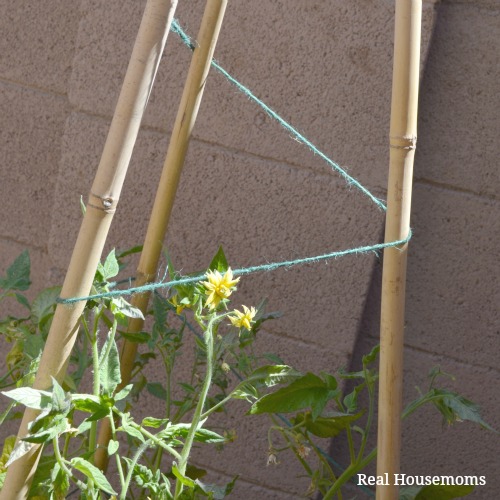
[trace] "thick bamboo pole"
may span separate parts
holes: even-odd
[[[207,0],[197,40],[197,46],[194,51],[172,133],[156,195],[136,275],[137,286],[141,286],[155,279],[166,233],[189,143],[198,112],[215,48],[220,31],[228,0]],[[121,351],[121,369],[122,381],[117,390],[128,384],[137,351],[137,343],[125,341]],[[110,423],[106,420],[101,423],[95,460],[95,464],[104,470],[107,460],[107,444],[111,436]],[[130,302],[145,314],[150,297],[149,293],[135,294]],[[141,331],[143,327],[143,319],[133,319],[129,321],[127,332],[132,333]]]
[[[148,0],[138,33],[102,155],[91,190],[86,212],[81,226],[61,292],[63,298],[88,295],[118,201],[134,145],[170,28],[178,0]],[[70,355],[77,335],[79,322],[85,303],[81,302],[71,306],[58,304],[34,383],[36,389],[48,389],[51,385],[51,375],[61,382],[64,377]],[[41,446],[33,445],[30,451],[10,466],[0,496],[1,500],[21,499],[26,497],[42,450]],[[26,409],[18,434],[20,438],[27,434],[27,425],[38,415],[34,410]]]
[[[422,0],[396,0],[393,79],[390,132],[390,156],[385,242],[405,239],[409,235],[413,166],[416,144],[419,77],[421,19]],[[382,286],[381,321],[381,341],[379,397],[377,475],[387,477],[389,485],[377,486],[376,499],[381,500],[397,500],[399,487],[395,484],[395,474],[399,473],[400,463],[404,325],[406,267],[408,243],[398,248],[386,248],[384,252]]]

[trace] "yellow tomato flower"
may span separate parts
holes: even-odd
[[[238,311],[234,309],[233,316],[228,316],[230,320],[233,325],[239,328],[243,327],[250,331],[251,325],[256,314],[256,311],[254,307],[251,307],[250,309],[243,305],[243,312]]]
[[[228,268],[223,276],[219,271],[208,271],[206,275],[208,280],[207,282],[202,282],[202,283],[206,289],[206,293],[208,297],[205,305],[211,309],[215,309],[223,299],[227,299],[235,289],[235,285],[239,282],[240,278],[233,279],[233,274],[231,268]]]

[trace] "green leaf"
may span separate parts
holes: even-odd
[[[8,467],[14,462],[26,454],[30,451],[33,445],[21,439],[15,446],[8,460],[5,464],[5,467]]]
[[[185,486],[191,489],[194,489],[196,485],[195,482],[181,473],[176,465],[172,465],[172,472],[177,479]]]
[[[31,283],[30,278],[30,259],[28,251],[24,250],[15,260],[11,266],[6,270],[6,276],[0,278],[0,287],[6,290],[16,290],[23,291],[28,289]]]
[[[131,391],[134,386],[134,384],[129,384],[122,389],[116,394],[115,393],[114,400],[116,401],[120,401],[124,399],[129,395]]]
[[[60,295],[61,287],[57,286],[45,289],[37,295],[31,306],[31,316],[34,323],[38,325],[44,323],[47,319],[47,317],[52,315],[57,299]]]
[[[355,387],[351,393],[350,393],[344,397],[343,403],[348,412],[353,412],[357,409],[358,405],[358,396],[361,391],[362,391],[366,384],[364,383]]]
[[[119,355],[115,340],[110,331],[109,332],[105,343],[101,350],[99,362],[99,381],[104,393],[105,394],[111,396],[121,380]]]
[[[223,486],[219,486],[214,484],[207,484],[203,483],[197,479],[195,481],[196,486],[204,493],[210,498],[216,500],[221,500],[230,494],[234,487],[236,480],[238,476],[236,476],[231,482]]]
[[[287,365],[266,365],[254,370],[246,380],[242,382],[242,384],[249,383],[259,383],[268,387],[274,386],[278,384],[294,380],[300,377],[301,373]]]
[[[77,410],[82,411],[89,413],[94,413],[100,410],[104,410],[109,413],[109,409],[105,406],[100,404],[100,399],[94,396],[92,398],[91,395],[80,395],[84,398],[79,398],[75,399],[75,395],[72,396],[73,405]]]
[[[147,427],[158,428],[165,424],[169,422],[169,419],[165,418],[166,419],[160,419],[152,417],[147,417],[143,419],[141,424],[143,427]]]
[[[117,495],[117,493],[112,487],[100,469],[95,466],[86,460],[80,457],[74,457],[70,462],[72,467],[78,470],[94,482],[95,485],[101,490],[111,495]]]
[[[369,354],[363,356],[362,361],[363,362],[363,366],[366,367],[377,359],[380,349],[380,345],[375,345]]]
[[[102,267],[102,271],[104,279],[107,280],[110,278],[115,277],[119,272],[119,264],[115,254],[115,249],[112,249],[108,255]]]
[[[71,407],[71,396],[67,395],[54,377],[51,377],[53,382],[52,395],[52,409],[58,412],[66,414],[68,413]]]
[[[162,400],[166,401],[167,397],[167,393],[165,389],[162,385],[161,383],[155,382],[153,383],[147,383],[146,388],[149,393],[154,396]]]
[[[111,311],[116,318],[121,324],[126,323],[126,318],[138,318],[144,320],[144,316],[140,309],[133,306],[129,303],[122,297],[116,297],[111,300]]]
[[[38,390],[27,387],[22,387],[7,391],[3,391],[2,394],[27,407],[40,410],[51,408],[52,404],[52,396],[50,392]]]
[[[118,260],[120,260],[127,256],[138,253],[142,252],[143,248],[143,245],[137,245],[121,252],[116,256]]]
[[[110,456],[114,454],[118,451],[119,446],[119,442],[115,440],[111,439],[108,444],[108,446],[107,451],[109,456]]]
[[[450,500],[466,496],[474,491],[475,486],[471,485],[429,485],[425,486],[413,486],[400,489],[399,500]]]
[[[323,410],[327,403],[331,391],[323,380],[310,372],[285,387],[275,392],[264,396],[253,404],[249,412],[250,414],[273,413],[287,413],[311,407],[313,419],[317,418]]]
[[[29,428],[30,433],[22,440],[32,443],[45,443],[62,434],[68,431],[70,427],[68,419],[63,414],[58,414],[54,415],[47,415],[41,418],[38,417]]]
[[[309,433],[322,438],[331,438],[336,436],[349,426],[354,421],[358,419],[362,416],[363,412],[353,415],[340,413],[327,417],[317,417],[314,421],[310,412],[298,414],[294,420],[294,425],[298,425],[300,422],[306,428]]]
[[[151,338],[151,334],[147,332],[133,332],[119,331],[119,332],[122,337],[130,342],[139,343],[147,343]]]
[[[121,427],[117,430],[121,430],[126,433],[130,436],[137,439],[143,443],[145,442],[145,439],[141,432],[134,426],[131,424],[131,420],[127,413],[122,416],[122,418]]]
[[[22,305],[26,307],[29,311],[31,308],[31,307],[27,298],[23,295],[19,293],[15,293],[16,300]]]
[[[187,437],[192,424],[183,423],[171,425],[162,431],[158,433],[158,437],[162,439],[168,437]],[[213,431],[203,428],[199,428],[195,433],[194,439],[196,442],[209,443],[218,443],[225,442],[225,438]]]
[[[213,271],[217,270],[221,273],[225,273],[229,266],[226,257],[222,248],[222,246],[220,246],[217,252],[209,265],[208,269]]]

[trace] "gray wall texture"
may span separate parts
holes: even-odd
[[[421,99],[412,218],[414,237],[410,246],[407,293],[405,401],[416,397],[415,385],[425,386],[425,374],[436,364],[457,377],[453,387],[482,406],[485,419],[499,429],[499,312],[498,269],[500,222],[498,157],[500,56],[500,5],[498,0],[424,2]],[[3,205],[0,221],[0,269],[4,269],[24,247],[31,251],[34,294],[46,285],[62,282],[80,223],[80,195],[88,195],[146,1],[133,0],[15,0],[0,0],[0,190]],[[187,272],[205,267],[221,243],[234,267],[302,257],[378,242],[383,231],[384,215],[301,145],[219,75],[210,74],[165,244],[178,267]],[[221,64],[373,192],[384,198],[387,178],[394,8],[391,0],[231,0],[215,55]],[[283,311],[283,318],[270,324],[259,340],[262,351],[273,351],[301,370],[334,370],[371,346],[378,336],[379,259],[365,255],[243,278],[237,298],[248,305],[267,295],[271,309]],[[175,35],[170,35],[106,247],[124,248],[141,244],[191,55]],[[443,430],[439,416],[427,409],[404,423],[402,471],[408,474],[486,475],[488,485],[478,488],[471,498],[493,499],[500,486],[498,438],[467,423]],[[266,469],[266,434],[258,420],[243,416],[244,406],[228,414],[229,424],[237,428],[239,440],[215,458],[203,449],[196,453],[197,464],[208,467],[213,481],[241,474],[234,498],[297,499],[309,486],[292,460]],[[203,0],[179,1],[176,17],[195,37],[204,8]],[[147,399],[148,410],[159,409],[159,403]]]

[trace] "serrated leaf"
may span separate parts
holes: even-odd
[[[38,417],[32,424],[30,428],[29,427],[30,433],[22,440],[32,443],[45,443],[62,434],[68,431],[70,427],[69,420],[63,415],[58,414],[54,415],[48,415],[41,418]]]
[[[167,395],[167,393],[165,389],[162,385],[163,384],[155,382],[153,383],[147,383],[146,386],[147,391],[152,395],[162,400],[166,401]]]
[[[52,392],[52,409],[59,412],[67,413],[71,406],[71,397],[65,394],[64,390],[62,388],[54,377],[51,377],[53,385]]]
[[[144,320],[144,316],[141,310],[133,306],[129,303],[122,297],[116,297],[111,300],[111,310],[114,315],[118,317],[122,315],[129,318],[139,318]]]
[[[348,414],[338,413],[335,415],[327,417],[318,416],[314,421],[311,414],[312,413],[308,412],[304,414],[298,414],[294,421],[295,425],[301,422],[308,432],[318,437],[325,438],[331,438],[336,436],[349,426],[352,422],[358,419],[362,416],[363,412],[360,412],[354,415]]]
[[[119,272],[119,264],[115,254],[115,249],[112,249],[108,255],[102,267],[103,276],[105,280],[116,276]]]
[[[242,383],[259,383],[269,387],[274,386],[278,384],[296,379],[300,377],[301,373],[287,365],[266,365],[253,371],[247,379]]]
[[[60,294],[61,288],[60,286],[56,286],[45,289],[39,293],[33,302],[31,308],[31,315],[32,319],[35,324],[40,325],[47,317],[53,313],[53,309]]]
[[[115,340],[114,339],[110,332],[104,345],[101,350],[99,362],[99,381],[104,394],[111,396],[118,385],[121,381],[120,364],[119,355]]]
[[[22,387],[7,391],[3,391],[2,394],[9,398],[30,408],[41,410],[51,408],[52,404],[52,396],[50,392],[38,390],[27,387]]]
[[[147,427],[158,428],[165,424],[169,422],[169,419],[165,418],[166,419],[160,419],[152,417],[147,417],[143,419],[141,424],[143,427]]]
[[[9,467],[12,463],[26,454],[30,451],[33,445],[30,443],[23,441],[18,441],[13,450],[8,460],[5,464],[5,467]]]
[[[72,467],[78,470],[94,482],[95,485],[101,490],[111,495],[117,495],[117,493],[112,487],[100,469],[95,466],[86,460],[80,457],[74,457],[70,462]]]
[[[327,403],[330,392],[325,382],[317,376],[309,372],[300,378],[292,382],[289,386],[282,388],[275,392],[264,396],[252,405],[251,409],[248,413],[252,414],[271,413],[287,413],[311,407],[313,419],[317,418],[323,410]]]
[[[16,290],[23,291],[28,289],[31,283],[30,278],[30,259],[28,251],[24,250],[15,260],[11,266],[7,269],[5,277],[0,277],[0,287],[6,290]]]
[[[15,293],[14,296],[15,294],[16,299],[18,302],[29,310],[31,309],[31,307],[27,298],[23,295],[19,293]]]

